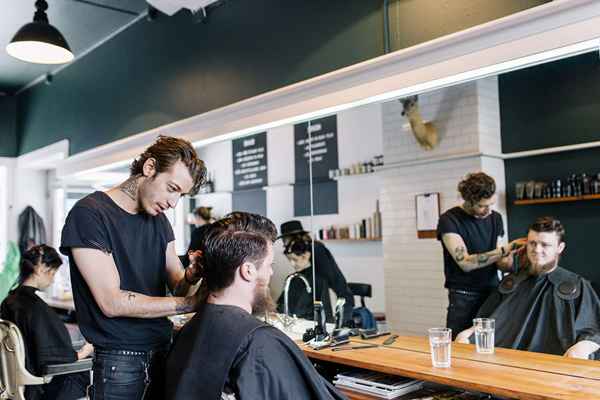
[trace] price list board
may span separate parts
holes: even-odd
[[[262,215],[266,215],[266,193],[262,188],[268,185],[268,172],[266,132],[256,134],[233,140],[232,143],[232,150],[233,176],[234,190],[232,196],[232,205],[234,211],[244,211],[256,213]]]
[[[310,215],[310,162],[312,162],[313,206],[315,215],[332,214],[338,214],[338,193],[337,182],[329,178],[329,170],[338,169],[339,164],[338,157],[337,122],[337,115],[325,117],[294,125],[295,184],[294,189],[294,216],[305,216]]]

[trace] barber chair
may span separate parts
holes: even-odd
[[[90,371],[92,367],[92,359],[87,359],[81,360],[71,363],[60,364],[47,366],[46,374],[42,376],[33,376],[25,367],[25,351],[23,338],[19,329],[14,323],[0,319],[0,399],[25,400],[24,393],[25,385],[40,385],[49,383],[54,376]]]
[[[352,294],[360,297],[361,306],[354,308],[352,316],[355,328],[366,329],[372,329],[376,328],[376,322],[372,312],[366,307],[365,297],[372,297],[372,285],[365,283],[348,283],[348,286]]]

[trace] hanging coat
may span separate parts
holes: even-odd
[[[19,247],[21,254],[33,246],[41,244],[46,244],[46,232],[43,220],[31,206],[27,206],[21,213],[18,218],[19,240]]]

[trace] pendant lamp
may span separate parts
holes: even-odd
[[[49,24],[46,12],[48,5],[46,1],[42,0],[37,0],[35,3],[36,11],[32,22],[25,25],[17,32],[11,41],[6,47],[6,50],[9,55],[26,62],[43,64],[60,64],[69,62],[73,60],[74,56],[62,34],[53,26]]]

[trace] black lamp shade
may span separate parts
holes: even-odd
[[[34,63],[49,64],[59,64],[69,62],[73,60],[74,56],[62,34],[53,26],[46,22],[42,21],[34,21],[23,26],[15,35],[6,48],[7,52],[12,56],[21,60]]]

